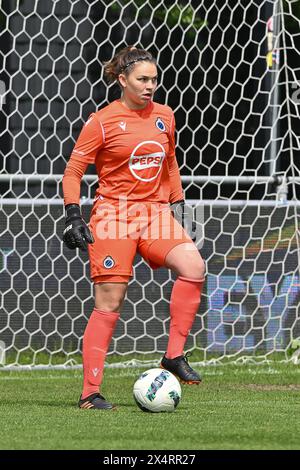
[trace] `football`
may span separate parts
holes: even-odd
[[[181,398],[181,387],[179,382],[175,376],[167,370],[159,368],[154,368],[143,372],[134,384],[133,391],[134,400],[140,409],[147,412],[171,412],[175,410],[179,403]]]

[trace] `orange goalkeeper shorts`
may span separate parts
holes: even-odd
[[[88,245],[90,262],[90,274],[93,282],[124,282],[129,280],[133,273],[132,266],[137,251],[153,269],[164,266],[166,256],[173,247],[183,243],[194,243],[182,227],[173,217],[168,204],[148,202],[136,202],[119,199],[119,200],[98,199],[92,210],[89,226],[96,242]]]

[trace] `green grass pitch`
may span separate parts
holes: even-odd
[[[145,414],[137,408],[132,397],[132,387],[135,380],[144,369],[126,369],[106,368],[102,391],[103,395],[118,405],[117,410],[112,412],[77,409],[77,402],[82,384],[81,370],[41,371],[0,371],[0,388],[1,392],[0,411],[1,432],[0,449],[85,449],[110,450],[125,449],[129,450],[144,449],[168,450],[183,449],[300,449],[300,367],[290,364],[263,365],[252,366],[209,366],[202,369],[203,383],[199,386],[183,386],[182,400],[174,413]]]

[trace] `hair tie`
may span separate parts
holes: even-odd
[[[144,58],[139,58],[131,61],[126,64],[121,70],[123,71],[124,70],[131,65],[132,65],[137,62],[140,61],[142,61],[149,60],[149,58],[142,57]]]

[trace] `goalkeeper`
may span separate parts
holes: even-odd
[[[185,384],[200,384],[201,376],[191,368],[184,353],[184,346],[199,307],[204,278],[205,266],[197,248],[185,230],[172,215],[177,211],[184,209],[184,199],[180,176],[175,154],[175,125],[173,111],[167,106],[154,102],[153,97],[157,84],[157,68],[155,58],[147,51],[133,47],[127,47],[119,52],[113,59],[105,64],[104,72],[109,82],[117,82],[121,89],[121,97],[90,116],[83,127],[64,172],[63,187],[66,221],[63,240],[69,249],[80,248],[89,252],[91,278],[94,284],[95,304],[84,333],[83,342],[83,389],[79,401],[79,407],[83,409],[101,409],[110,410],[115,407],[100,394],[105,359],[122,306],[132,271],[134,256],[138,252],[152,268],[166,267],[178,275],[172,290],[170,304],[170,330],[166,353],[162,359],[161,366],[173,373]],[[99,180],[89,225],[82,218],[79,204],[81,179],[89,164],[95,164]]]

